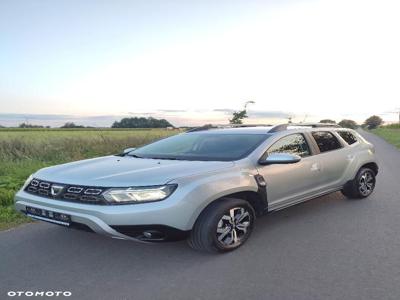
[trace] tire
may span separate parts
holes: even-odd
[[[254,226],[255,216],[255,212],[252,206],[246,200],[231,198],[222,198],[208,206],[199,216],[191,232],[188,242],[192,248],[199,251],[214,252],[227,252],[236,249],[244,244],[250,236]],[[231,217],[233,213],[234,218]]]
[[[361,168],[354,179],[346,184],[342,191],[343,194],[349,198],[360,199],[365,198],[371,195],[375,187],[376,181],[375,173],[372,169],[368,168]]]

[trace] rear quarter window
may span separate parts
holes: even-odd
[[[337,132],[346,142],[346,143],[350,145],[356,143],[358,141],[356,136],[349,131],[337,131]]]
[[[321,153],[324,152],[330,151],[342,148],[342,146],[339,141],[331,132],[325,131],[315,131],[317,132],[312,132],[312,135],[316,142],[318,146]]]

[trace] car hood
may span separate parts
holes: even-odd
[[[231,167],[235,164],[232,162],[198,161],[163,160],[136,158],[132,157],[107,156],[98,158],[79,161],[55,166],[42,169],[35,173],[33,177],[52,182],[80,185],[111,187],[146,186],[147,185],[159,185],[164,184],[176,178],[211,172],[221,169]]]

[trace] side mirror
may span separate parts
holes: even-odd
[[[124,149],[122,153],[122,154],[126,154],[136,149],[137,148],[126,148],[128,149]]]
[[[259,162],[260,165],[281,164],[290,164],[299,162],[301,159],[301,157],[297,155],[288,153],[272,153],[269,155],[264,159],[261,159]]]

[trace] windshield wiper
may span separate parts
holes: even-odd
[[[164,157],[146,157],[150,159],[166,160],[182,160],[182,159],[171,157],[172,158]]]
[[[135,154],[126,154],[126,156],[128,156],[136,158],[144,158]]]

